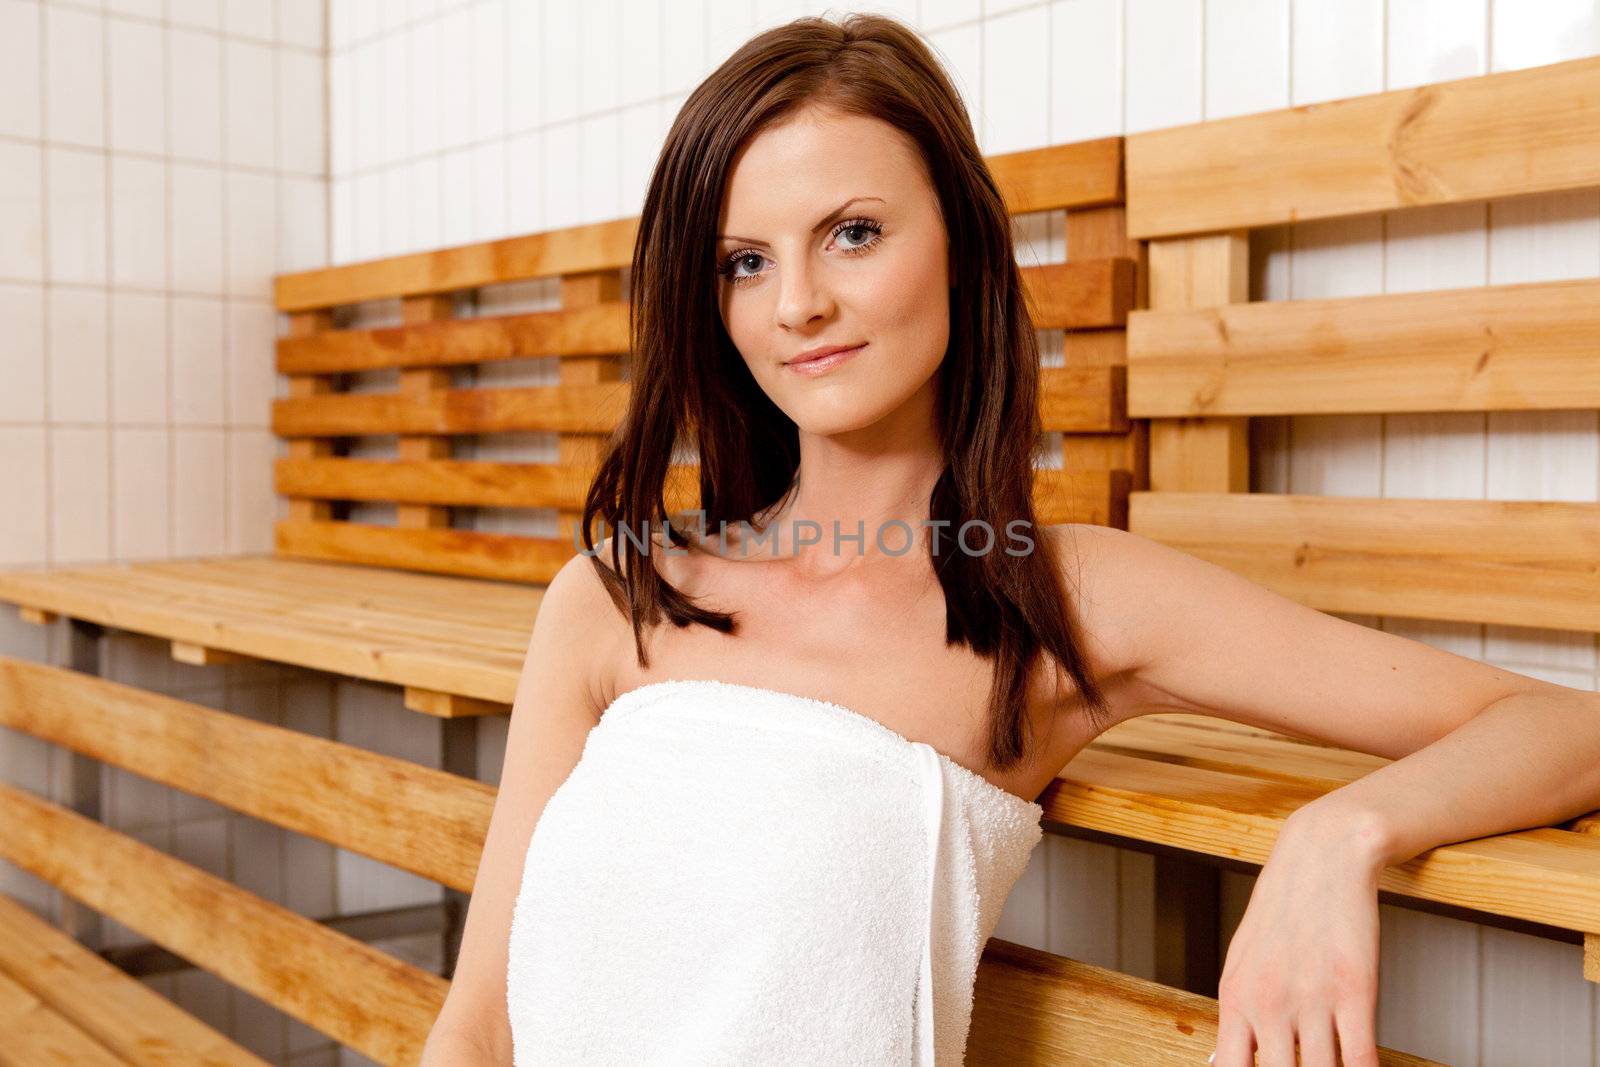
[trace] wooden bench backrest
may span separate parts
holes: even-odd
[[[622,370],[629,343],[623,272],[630,262],[638,219],[627,219],[277,277],[276,306],[290,315],[290,334],[277,342],[277,369],[289,378],[289,395],[273,402],[272,429],[289,444],[275,471],[275,490],[289,500],[289,516],[274,530],[276,554],[544,584],[575,550],[572,530],[601,447],[625,411],[629,387]],[[1067,210],[1068,263],[1023,268],[1036,326],[1074,331],[1066,366],[1046,368],[1041,397],[1042,427],[1082,437],[1065,470],[1041,469],[1037,489],[1041,521],[1123,522],[1131,474],[1123,360],[1123,324],[1137,296],[1135,256],[1122,228],[1122,139],[1111,138],[995,157],[989,161],[1013,215]],[[455,318],[452,294],[532,279],[560,279],[560,309],[493,317]],[[543,431],[558,434],[559,462],[549,464],[452,460],[452,438],[510,431]],[[522,388],[465,388],[453,382],[453,371],[531,356],[560,356],[559,385]],[[540,537],[451,527],[451,507],[556,509],[558,536]],[[335,329],[337,308],[399,298],[403,324],[377,329]],[[698,499],[696,467],[679,463],[667,487],[670,508],[694,508]],[[395,434],[399,446],[393,459],[354,458],[340,453],[352,438]],[[349,374],[397,370],[398,387],[384,392],[340,392]],[[351,501],[393,503],[397,508],[394,526],[348,521]]]
[[[1126,139],[1128,232],[1148,241],[1149,309],[1132,313],[1128,326],[1128,413],[1150,421],[1150,490],[1131,494],[1129,529],[1221,565],[1323,611],[1600,631],[1600,507],[1593,503],[1345,497],[1249,493],[1248,416],[1414,412],[1519,412],[1600,407],[1600,281],[1580,280],[1335,299],[1249,302],[1248,241],[1252,227],[1600,185],[1600,58],[1583,60],[1133,135]]]

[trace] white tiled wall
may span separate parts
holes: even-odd
[[[0,459],[6,518],[0,525],[0,566],[80,563],[269,551],[277,505],[271,490],[274,313],[270,278],[279,271],[321,266],[327,262],[326,13],[324,0],[0,0]],[[334,850],[128,774],[106,768],[101,782],[106,821],[141,839],[307,913],[326,914],[337,901]],[[173,662],[160,642],[115,635],[103,644],[104,674],[238,713],[328,734],[333,730],[332,693],[326,678],[262,667],[194,668]],[[148,978],[150,984],[275,1062],[334,1063],[328,1041],[201,971]],[[0,730],[0,779],[59,796],[48,745]],[[0,613],[0,652],[42,661],[66,662],[66,623],[43,629],[23,625],[10,610]],[[0,863],[0,887],[52,915],[58,894],[22,871]],[[109,944],[146,940],[108,921]]]
[[[780,20],[842,8],[796,3],[618,0],[389,5],[367,0],[331,0],[332,258],[340,262],[636,214],[663,132],[690,89],[745,37]],[[1578,0],[1533,4],[1484,0],[1062,0],[1044,3],[979,0],[909,0],[880,7],[921,29],[957,77],[987,154],[1298,105],[1600,53],[1600,2]],[[1581,979],[1577,948],[1385,906],[1380,1037],[1385,1043],[1462,1065],[1600,1064],[1596,989]],[[1310,493],[1594,500],[1600,495],[1600,418],[1593,411],[1509,416],[1422,415],[1255,420],[1256,489]],[[1285,299],[1600,275],[1600,193],[1590,192],[1274,229],[1258,235],[1253,257],[1255,297]],[[1050,837],[1012,897],[999,935],[1136,973],[1151,974],[1151,862],[1136,853]],[[1371,618],[1361,621],[1580,688],[1596,687],[1595,636]],[[1059,260],[1059,217],[1018,222],[1025,259]],[[1246,905],[1252,878],[1227,875],[1228,930]]]

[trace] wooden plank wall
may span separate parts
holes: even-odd
[[[532,583],[545,583],[574,551],[573,528],[603,442],[625,413],[631,392],[623,368],[630,339],[621,275],[630,260],[638,219],[622,220],[278,277],[276,305],[290,315],[290,333],[278,342],[277,369],[290,378],[290,396],[273,402],[273,432],[289,441],[289,455],[276,463],[275,489],[290,500],[289,516],[275,528],[277,554]],[[1037,501],[1042,520],[1125,524],[1127,494],[1145,470],[1144,435],[1127,419],[1125,329],[1128,312],[1142,301],[1140,247],[1127,238],[1122,207],[1122,140],[1111,138],[993,157],[989,163],[1012,215],[1066,210],[1068,262],[1024,268],[1024,284],[1037,327],[1068,331],[1067,365],[1045,369],[1041,391],[1041,424],[1064,435],[1067,467],[1039,471]],[[559,278],[561,299],[557,310],[468,319],[452,317],[453,294],[535,278]],[[549,464],[466,461],[453,458],[453,441],[472,435],[522,430],[555,432],[559,442],[559,461]],[[458,369],[529,356],[560,357],[559,386],[465,389],[454,382]],[[484,532],[455,524],[452,507],[553,508],[559,533],[553,538]],[[375,329],[336,328],[338,308],[397,297],[402,305],[402,323]],[[398,368],[400,386],[390,393],[344,393],[344,375]],[[353,439],[396,434],[399,452],[393,461],[344,456]],[[349,521],[347,504],[356,501],[396,503],[395,526]],[[668,497],[692,509],[697,498],[694,466],[679,464],[674,469]]]

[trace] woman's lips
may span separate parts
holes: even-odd
[[[800,374],[813,375],[821,374],[855,357],[867,344],[863,343],[857,347],[837,352],[815,359],[799,362],[784,364],[789,369]]]

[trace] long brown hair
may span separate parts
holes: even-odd
[[[662,529],[674,549],[690,544],[666,507],[665,488],[673,451],[692,438],[698,447],[700,507],[707,530],[752,520],[793,486],[799,461],[798,428],[759,387],[721,323],[714,265],[718,214],[730,164],[742,143],[808,104],[880,119],[903,131],[918,146],[939,199],[951,246],[950,340],[938,376],[935,420],[947,463],[930,496],[930,517],[952,533],[977,520],[998,534],[1016,520],[1026,520],[1037,550],[931,553],[947,604],[947,641],[994,660],[988,757],[996,769],[1010,769],[1025,757],[1027,680],[1042,651],[1050,654],[1070,674],[1096,728],[1107,719],[1106,702],[1080,652],[1056,552],[1034,519],[1032,455],[1040,434],[1038,340],[1025,302],[1008,213],[975,139],[963,100],[930,50],[914,31],[887,16],[852,13],[840,23],[807,16],[763,32],[744,44],[690,94],[668,132],[644,200],[631,267],[631,385],[628,409],[612,437],[587,496],[581,523],[587,554],[598,556],[591,526],[598,516],[610,531],[611,566],[591,558],[618,608],[631,617],[639,662],[648,665],[642,631],[665,616],[679,628],[694,622],[733,633],[734,615],[701,608],[637,557],[654,549],[645,531]]]

